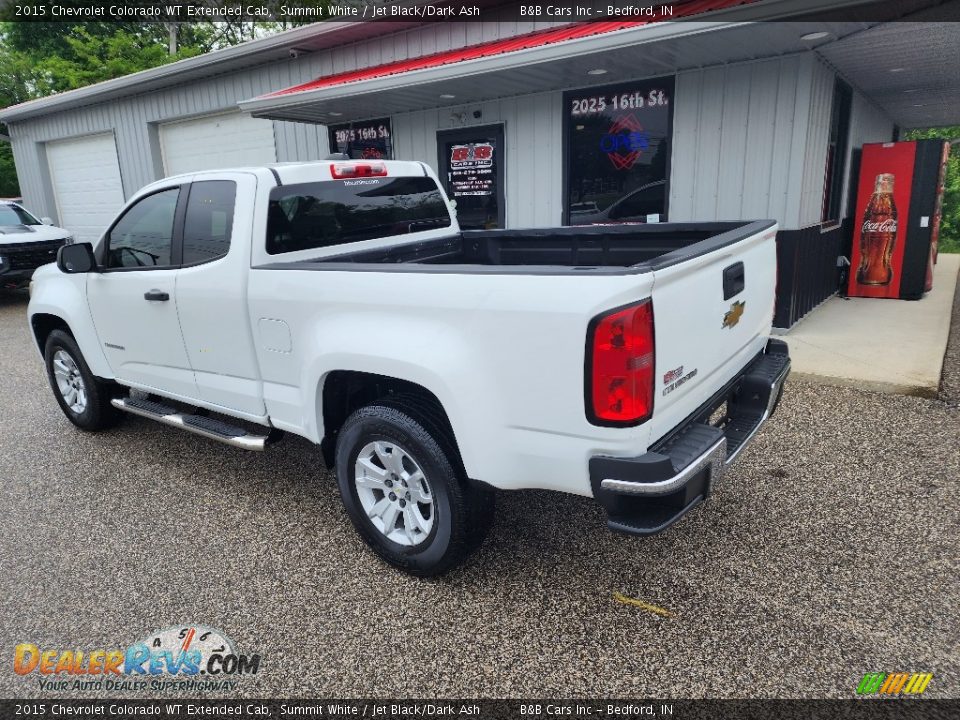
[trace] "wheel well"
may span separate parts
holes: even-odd
[[[35,340],[41,354],[44,353],[47,340],[50,334],[55,330],[62,330],[72,337],[73,337],[72,331],[64,320],[54,315],[39,313],[32,316],[31,321],[32,328]]]
[[[420,423],[442,443],[447,445],[459,470],[463,473],[463,465],[453,430],[443,406],[435,395],[421,385],[396,378],[357,371],[333,371],[327,376],[323,386],[322,407],[325,436],[321,442],[321,450],[328,467],[333,467],[337,435],[345,422],[356,409],[375,403],[387,405],[407,413]]]

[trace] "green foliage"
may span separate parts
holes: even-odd
[[[77,28],[73,34],[65,38],[67,52],[62,55],[54,55],[43,59],[38,65],[38,69],[43,75],[44,79],[58,90],[68,90],[85,86],[97,82],[118,77],[163,64],[168,60],[169,55],[166,48],[158,44],[142,46],[138,38],[132,34],[121,30],[109,36],[93,35],[82,28]]]
[[[21,194],[16,174],[12,150],[10,144],[3,140],[0,144],[0,197],[17,197]]]
[[[947,165],[942,206],[942,217],[939,238],[939,251],[947,253],[960,253],[960,144],[952,147]],[[906,131],[904,140],[930,139],[960,140],[960,126]]]

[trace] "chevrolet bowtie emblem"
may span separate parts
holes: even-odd
[[[739,322],[744,312],[745,306],[745,302],[741,301],[737,301],[732,304],[730,310],[726,312],[723,319],[722,328],[733,327]]]

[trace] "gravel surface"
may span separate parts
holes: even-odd
[[[960,407],[960,284],[958,284],[955,294],[953,308],[951,327],[941,378],[940,393],[939,395],[941,399],[954,407]]]
[[[248,696],[438,696],[849,697],[866,671],[927,671],[936,674],[926,695],[945,698],[960,695],[960,629],[959,624],[960,410],[939,401],[788,382],[781,409],[729,472],[711,500],[663,535],[645,539],[610,534],[600,509],[590,500],[545,492],[499,493],[497,521],[488,540],[465,567],[437,581],[415,581],[384,566],[364,548],[341,509],[336,487],[313,445],[292,438],[262,454],[246,453],[132,417],[115,431],[87,436],[70,426],[55,404],[26,328],[24,296],[0,294],[0,503],[5,511],[0,533],[0,696],[42,696],[35,674],[21,678],[11,672],[13,646],[20,641],[61,649],[124,648],[158,628],[195,622],[224,630],[242,652],[262,655],[259,674],[239,678],[236,693]],[[615,601],[616,592],[667,609],[671,618]]]

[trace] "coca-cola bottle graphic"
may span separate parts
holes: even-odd
[[[889,284],[893,276],[891,261],[897,234],[897,210],[893,198],[894,175],[887,173],[876,175],[875,188],[865,210],[862,225],[860,243],[861,260],[857,272],[857,283],[864,285],[880,286]]]

